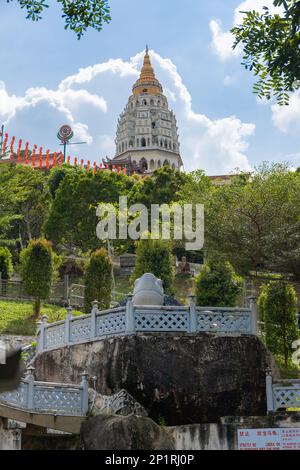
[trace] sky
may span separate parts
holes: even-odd
[[[241,50],[232,50],[231,27],[241,21],[241,11],[252,9],[261,10],[263,5],[272,6],[272,0],[172,0],[110,0],[112,20],[101,32],[89,31],[79,42],[73,32],[65,30],[59,6],[55,0],[48,0],[50,8],[46,10],[41,21],[33,22],[26,19],[16,0],[10,3],[0,0],[0,121],[9,135],[52,151],[60,149],[56,133],[62,124],[70,124],[74,131],[74,142],[85,141],[85,145],[69,146],[68,154],[100,163],[107,156],[111,158],[115,152],[114,142],[118,117],[124,108],[131,93],[132,86],[139,74],[146,44],[148,43],[153,66],[177,119],[184,167],[188,171],[200,168],[210,175],[231,173],[237,169],[250,170],[265,161],[290,162],[294,168],[300,165],[300,91],[293,94],[289,107],[279,107],[274,101],[262,102],[252,92],[254,77],[241,66]]]

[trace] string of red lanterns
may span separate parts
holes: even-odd
[[[32,151],[29,150],[29,142],[25,142],[25,147],[22,159],[22,146],[23,140],[19,139],[16,153],[14,150],[16,139],[15,135],[12,137],[8,146],[9,137],[7,132],[5,133],[1,151],[0,154],[5,157],[9,147],[9,159],[11,162],[16,156],[16,161],[18,164],[25,163],[26,166],[31,166],[36,169],[38,162],[38,168],[41,169],[46,168],[48,171],[51,167],[62,166],[64,162],[64,154],[55,152],[51,156],[49,148],[46,152],[46,155],[43,155],[43,147],[38,148],[37,144],[34,144]],[[95,175],[99,170],[116,172],[117,173],[127,175],[127,168],[119,166],[113,165],[111,171],[108,164],[103,165],[101,162],[98,166],[96,162],[91,163],[89,159],[85,166],[83,158],[80,160],[80,164],[78,165],[78,158],[74,156],[73,166],[77,167],[78,166],[82,169],[86,169],[88,171],[92,170]],[[68,155],[66,163],[71,166],[71,157]],[[133,171],[132,175],[136,175],[136,171]]]

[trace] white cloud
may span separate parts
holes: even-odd
[[[223,32],[222,28],[222,24],[220,20],[216,19],[210,21],[210,29],[212,33],[212,38],[211,47],[214,53],[218,56],[220,60],[224,61],[230,59],[239,55],[240,53],[240,48],[232,49],[233,44],[234,42],[234,38],[230,32]]]
[[[290,98],[289,106],[280,106],[277,104],[272,105],[271,109],[272,111],[272,118],[273,122],[277,128],[281,131],[285,133],[289,132],[297,132],[299,135],[300,127],[300,90],[293,92]]]
[[[113,156],[115,147],[114,140],[118,117],[129,97],[131,87],[139,73],[143,56],[143,51],[127,61],[117,59],[80,69],[77,73],[64,78],[55,90],[39,87],[28,89],[23,96],[10,95],[5,88],[4,84],[0,82],[0,119],[6,120],[7,129],[10,134],[30,141],[54,150],[57,145],[56,133],[61,124],[68,123],[73,127],[76,140],[86,141],[89,145],[75,146],[69,148],[71,155],[99,162],[106,156]],[[202,168],[210,174],[222,174],[232,171],[237,167],[248,171],[250,167],[246,153],[249,138],[254,133],[255,127],[253,123],[244,123],[235,115],[214,120],[203,114],[197,113],[193,110],[191,96],[176,68],[170,59],[166,59],[152,51],[151,54],[153,65],[177,117],[181,144],[181,153],[187,170]],[[97,93],[101,90],[101,96]]]
[[[230,31],[223,31],[222,22],[218,19],[212,19],[209,24],[212,35],[211,47],[214,53],[218,56],[221,61],[225,61],[231,59],[240,55],[242,48],[239,46],[234,49],[232,47],[234,43],[234,38]],[[275,8],[273,4],[273,0],[245,0],[238,5],[234,11],[232,27],[241,24],[243,20],[243,12],[254,10],[260,13],[263,12],[263,6],[267,6],[271,12],[279,11],[282,9]]]
[[[230,86],[236,83],[237,79],[237,77],[233,75],[226,75],[223,81],[224,85],[226,86]]]

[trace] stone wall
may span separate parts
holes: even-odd
[[[21,430],[17,428],[14,428],[10,429],[8,425],[8,421],[7,420],[0,417],[0,450],[20,450],[21,448]]]
[[[167,428],[174,441],[174,449],[179,450],[238,450],[238,444],[237,435],[238,429],[275,428],[291,428],[300,427],[300,413],[292,412],[291,413],[284,412],[262,417],[238,417],[222,418],[221,423],[203,424],[196,424],[192,425],[171,427]]]

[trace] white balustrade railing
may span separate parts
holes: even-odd
[[[40,382],[34,380],[33,372],[34,368],[29,366],[27,376],[22,380],[18,389],[0,394],[0,402],[14,407],[33,412],[54,412],[61,415],[66,415],[85,416],[88,410],[88,385],[87,374],[83,372],[80,385],[60,384],[56,383]]]
[[[275,383],[273,383],[272,375],[269,369],[266,374],[266,385],[267,407],[267,411],[270,412],[276,411],[280,409],[296,408],[300,408],[300,380],[296,380],[290,379],[279,380]]]
[[[92,341],[110,336],[132,334],[136,332],[188,332],[192,333],[199,332],[224,333],[257,334],[256,304],[252,301],[251,308],[196,307],[194,297],[191,297],[190,306],[156,306],[134,307],[132,300],[132,296],[128,296],[127,304],[123,307],[119,307],[103,311],[98,311],[98,302],[94,302],[91,314],[73,318],[71,306],[67,310],[67,315],[64,321],[48,324],[45,315],[39,325],[37,336],[37,352],[53,349],[69,345]]]

